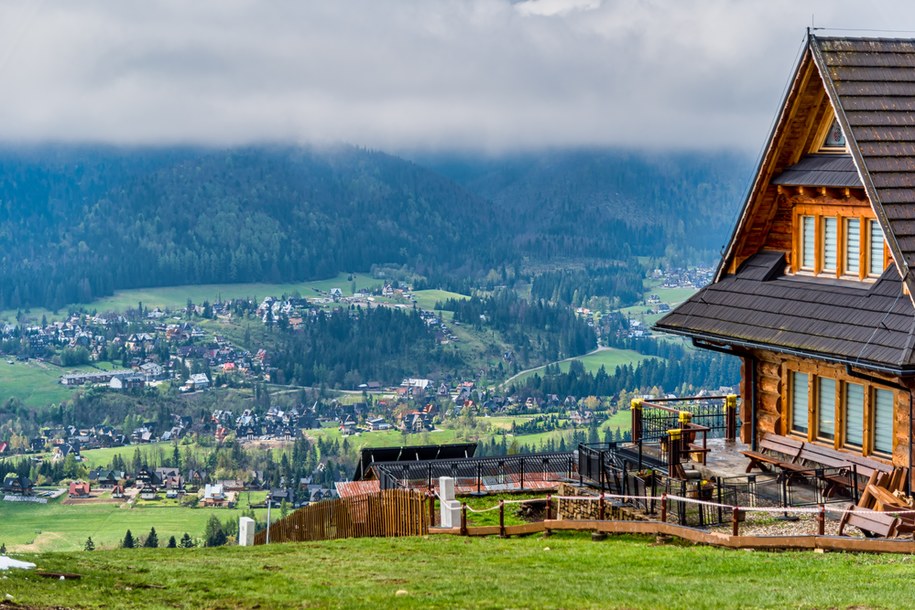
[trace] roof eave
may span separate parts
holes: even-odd
[[[702,347],[701,342],[722,346],[734,347],[742,349],[763,350],[804,358],[809,358],[836,364],[847,365],[857,368],[899,377],[915,376],[915,365],[890,365],[874,361],[854,359],[824,353],[793,348],[772,344],[693,331],[681,328],[667,327],[661,327],[660,322],[652,328],[658,331],[691,338],[698,347]]]

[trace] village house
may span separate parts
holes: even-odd
[[[84,498],[89,497],[91,490],[90,482],[79,481],[74,481],[69,484],[68,495],[69,498]]]
[[[33,483],[28,477],[9,474],[4,479],[0,490],[5,494],[21,496],[31,495],[33,491]]]
[[[915,127],[915,41],[894,39],[826,38],[810,35],[760,162],[755,179],[713,282],[658,322],[657,329],[691,338],[696,346],[737,355],[742,361],[741,439],[755,448],[764,434],[784,435],[849,456],[864,456],[900,467],[910,467],[913,449],[913,391],[915,387]]]

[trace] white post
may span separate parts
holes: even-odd
[[[241,517],[239,521],[239,531],[238,544],[241,546],[254,546],[255,525],[255,521],[248,517]]]
[[[439,482],[440,516],[441,527],[446,528],[460,527],[461,511],[460,503],[455,499],[455,482],[453,478],[449,477],[440,477]]]

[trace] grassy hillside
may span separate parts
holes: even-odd
[[[616,367],[628,364],[634,366],[648,357],[631,350],[626,350],[614,348],[608,348],[592,352],[584,356],[563,360],[558,363],[562,372],[568,372],[571,360],[581,361],[587,372],[596,373],[602,365],[608,374],[612,375]],[[529,370],[508,380],[520,386],[526,379],[536,373],[543,375],[544,366]]]
[[[154,527],[163,546],[173,534],[178,540],[186,531],[193,537],[202,537],[207,522],[212,514],[224,521],[240,517],[241,509],[213,509],[179,507],[172,501],[163,500],[147,502],[140,501],[137,506],[131,508],[122,503],[105,503],[72,505],[63,503],[63,498],[43,504],[0,502],[0,520],[4,524],[0,530],[0,541],[12,551],[31,551],[54,550],[66,551],[81,550],[87,538],[91,536],[98,548],[116,548],[129,528],[134,535],[146,535]],[[247,508],[248,493],[240,493],[239,508]],[[251,503],[256,503],[263,500],[265,492],[251,494]],[[263,520],[266,510],[257,510],[258,518]]]
[[[26,316],[37,321],[44,315],[50,320],[63,319],[70,310],[80,307],[88,311],[124,311],[129,308],[135,308],[142,301],[144,308],[183,308],[189,299],[196,304],[202,304],[206,299],[214,303],[217,299],[254,298],[263,299],[264,297],[298,293],[306,297],[317,296],[316,290],[328,291],[332,288],[339,288],[344,295],[351,296],[354,281],[357,290],[364,288],[373,288],[383,285],[383,281],[364,274],[353,274],[353,280],[344,272],[332,278],[305,282],[281,283],[245,283],[189,285],[116,291],[112,296],[96,299],[86,303],[69,305],[56,312],[40,308],[29,309]],[[11,321],[16,320],[17,310],[0,310],[0,320]]]
[[[127,550],[19,556],[37,563],[40,570],[79,573],[81,580],[47,579],[33,572],[14,571],[0,583],[0,595],[13,596],[6,602],[37,607],[132,608],[496,608],[907,608],[913,564],[912,557],[833,554],[746,552],[676,545],[655,545],[644,539],[620,537],[596,543],[583,534],[507,539],[434,536],[424,538],[366,539],[247,548]]]

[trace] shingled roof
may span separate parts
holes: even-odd
[[[807,51],[802,58],[772,135],[715,281],[657,323],[656,328],[713,342],[786,351],[869,368],[915,374],[915,276],[910,269],[915,266],[915,40],[809,37]],[[784,275],[784,253],[760,250],[761,242],[748,250],[741,240],[765,231],[765,206],[773,199],[768,185],[862,187],[882,227],[895,264],[875,284]],[[798,137],[791,127],[792,105],[817,103],[813,83],[819,81],[844,132],[850,155],[810,155],[792,160],[783,144]]]
[[[826,360],[868,368],[893,369],[899,372],[914,371],[915,309],[902,292],[900,279],[895,269],[889,267],[875,284],[866,284],[850,281],[833,281],[784,275],[785,256],[778,252],[761,252],[747,261],[738,272],[708,286],[659,321],[655,328],[712,342],[786,352],[796,352]]]
[[[862,177],[866,192],[881,223],[894,258],[911,291],[915,295],[915,280],[910,273],[915,260],[915,41],[895,39],[828,38],[811,37],[810,47],[854,159]]]

